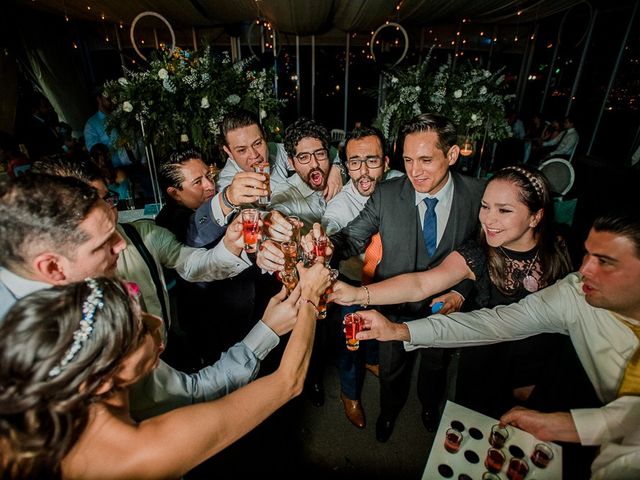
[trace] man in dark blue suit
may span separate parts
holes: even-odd
[[[375,273],[374,282],[404,273],[425,270],[440,263],[448,254],[474,235],[478,229],[478,213],[485,182],[450,171],[459,156],[456,127],[447,118],[434,114],[422,114],[414,118],[401,129],[404,164],[407,176],[390,180],[379,185],[358,217],[331,238],[335,248],[334,260],[338,260],[362,253],[373,235],[380,232],[383,248],[383,255]],[[397,418],[408,397],[415,352],[406,352],[401,342],[383,342],[380,347],[380,390],[381,413],[376,424],[376,438],[382,442],[388,441]],[[422,419],[428,430],[435,431],[446,386],[446,373],[450,356],[442,349],[430,349],[422,352],[418,380],[418,395],[423,406]],[[430,312],[431,297],[420,302],[406,303],[380,309],[393,321],[400,323]],[[459,309],[473,287],[471,282],[465,281],[455,287],[446,297],[445,310]]]

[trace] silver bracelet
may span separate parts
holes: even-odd
[[[229,199],[227,195],[227,189],[230,187],[228,186],[223,189],[223,190],[221,194],[224,205],[233,210],[235,210],[239,209],[239,205],[236,205],[232,203]]]
[[[364,289],[367,295],[367,299],[365,303],[360,305],[362,308],[366,308],[369,306],[370,302],[370,292],[367,286],[365,285],[360,286]]]

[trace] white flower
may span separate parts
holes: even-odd
[[[264,109],[260,109],[260,120],[262,120],[266,118],[267,117],[267,113],[266,112]]]
[[[189,142],[189,138],[187,134],[184,133],[180,135],[180,142],[184,143],[188,143]]]
[[[486,94],[487,92],[487,88],[486,86],[482,86],[480,89],[479,93],[482,95]]]
[[[166,79],[169,75],[167,70],[163,68],[161,68],[158,72],[158,77],[162,80]]]
[[[478,115],[474,113],[475,114],[471,114],[471,120],[475,122],[476,120],[477,122],[478,116]]]
[[[133,111],[133,106],[129,101],[125,101],[122,106],[122,108],[125,112],[129,112],[128,113]]]
[[[227,97],[226,102],[231,105],[236,105],[240,102],[241,98],[236,94],[232,94]]]
[[[463,93],[462,90],[459,89],[454,91],[454,98],[461,98]]]
[[[206,109],[210,107],[210,104],[207,96],[203,97],[202,97],[200,105],[201,108]]]
[[[394,76],[394,77],[391,78],[391,83],[396,84],[394,83],[398,83],[399,79],[398,78]]]
[[[117,81],[122,86],[126,86],[128,83],[127,79],[123,77],[119,77]]]

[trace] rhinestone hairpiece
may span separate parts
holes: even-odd
[[[79,324],[79,328],[73,333],[73,343],[66,351],[61,361],[49,371],[48,377],[53,378],[59,375],[66,366],[70,363],[87,340],[93,330],[94,319],[96,311],[104,306],[103,299],[103,291],[98,285],[95,279],[90,278],[85,281],[91,290],[87,298],[82,305],[82,318]]]
[[[508,166],[504,168],[507,170],[516,171],[523,175],[529,182],[533,186],[541,201],[543,200],[543,193],[544,189],[539,179],[535,177],[532,173],[518,166]]]

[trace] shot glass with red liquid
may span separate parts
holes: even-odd
[[[554,457],[553,450],[547,445],[543,443],[540,443],[535,445],[534,449],[530,457],[532,463],[536,466],[540,468],[546,468],[549,463]]]
[[[257,246],[259,227],[259,221],[260,217],[258,209],[243,209],[241,213],[242,217],[244,244],[244,248],[247,253],[255,253],[257,250]]]
[[[351,351],[356,351],[359,347],[359,341],[356,337],[356,334],[362,330],[363,326],[363,319],[359,314],[355,313],[348,313],[344,316],[344,320],[343,322],[345,331],[346,343],[346,348]]]
[[[493,473],[497,473],[501,470],[503,466],[505,461],[505,457],[504,453],[500,450],[496,448],[489,448],[484,462],[485,466],[489,472]]]
[[[526,460],[519,458],[515,458],[515,457],[510,460],[507,472],[507,478],[510,480],[523,480],[529,472],[529,466]]]
[[[445,431],[444,449],[450,453],[456,453],[460,448],[463,439],[463,435],[458,429],[450,428]]]

